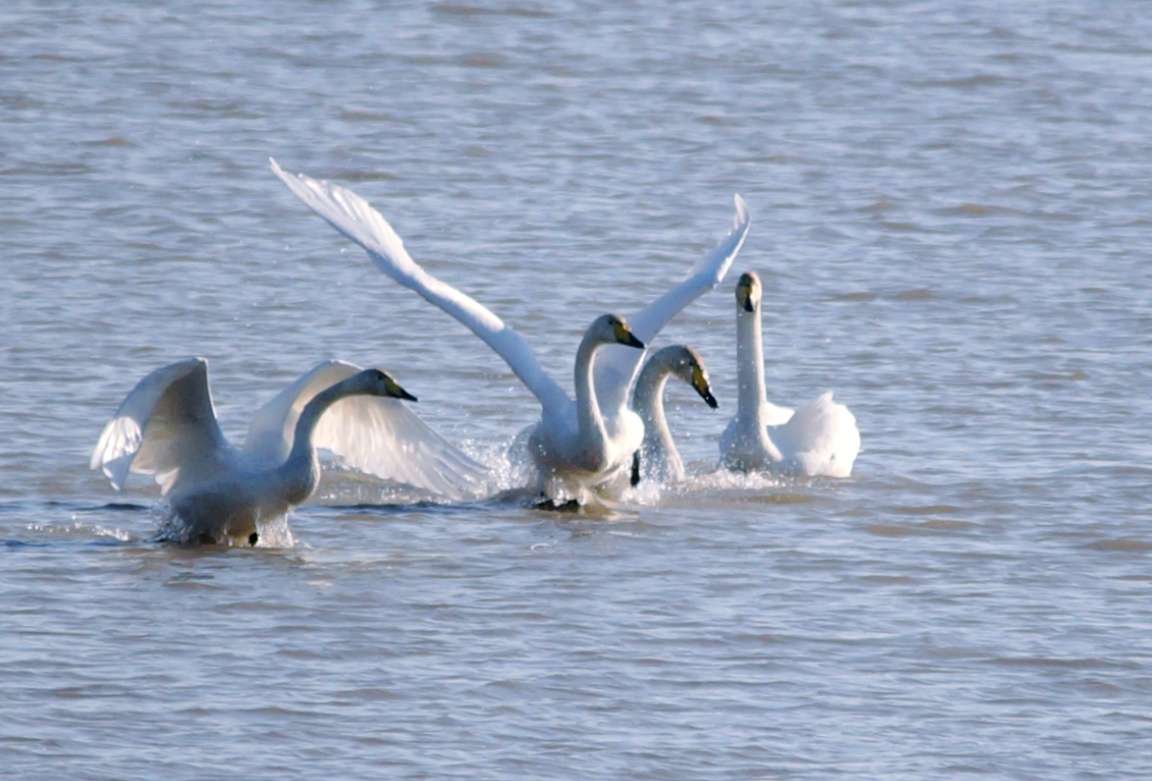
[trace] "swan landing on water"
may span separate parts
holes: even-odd
[[[736,288],[738,388],[738,410],[723,433],[720,444],[721,464],[727,468],[742,471],[775,470],[808,476],[849,477],[861,443],[855,418],[846,406],[833,401],[831,391],[795,410],[767,402],[765,391],[761,309],[762,287],[758,276],[752,271],[741,275]]]
[[[182,525],[181,541],[208,543],[235,542],[257,543],[261,523],[278,518],[313,495],[321,476],[317,448],[327,449],[352,468],[388,480],[402,482],[443,495],[456,496],[483,481],[484,468],[454,448],[400,402],[417,400],[385,372],[336,361],[321,363],[275,396],[254,416],[242,449],[230,445],[220,429],[209,389],[206,359],[189,358],[151,372],[136,385],[104,428],[90,461],[91,468],[102,470],[116,490],[122,490],[130,472],[153,476]]]
[[[646,342],[650,341],[673,316],[723,279],[748,234],[749,218],[743,199],[735,195],[736,213],[732,230],[714,249],[693,267],[688,277],[627,320],[611,314],[600,317],[589,327],[576,353],[575,400],[546,372],[525,339],[488,309],[464,293],[435,278],[413,260],[389,222],[363,198],[348,189],[302,175],[285,173],[272,159],[271,168],[292,193],[338,231],[364,248],[381,271],[461,322],[502,358],[542,405],[541,419],[528,434],[529,450],[536,466],[538,488],[556,503],[574,499],[582,504],[595,499],[591,493],[627,483],[627,470],[643,438],[643,423],[627,403]]]

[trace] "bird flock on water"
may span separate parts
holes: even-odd
[[[263,525],[280,519],[315,493],[329,457],[337,465],[386,481],[404,484],[447,498],[473,495],[485,487],[489,470],[427,425],[408,405],[417,400],[386,371],[333,360],[322,362],[277,394],[254,415],[242,445],[227,441],[217,421],[204,358],[188,358],[152,371],[131,390],[103,430],[89,462],[122,491],[131,472],[153,477],[180,528],[179,543],[257,545]],[[651,343],[674,316],[724,280],[748,236],[750,217],[744,200],[736,194],[733,227],[681,280],[653,302],[631,315],[602,314],[589,325],[575,351],[573,395],[545,371],[525,337],[478,301],[427,272],[410,255],[389,222],[366,199],[340,185],[286,172],[272,159],[271,170],[297,198],[349,240],[359,245],[384,274],[459,321],[503,359],[540,404],[540,417],[515,442],[526,449],[532,484],[525,487],[541,506],[574,507],[616,503],[643,481],[666,484],[685,481],[687,474],[664,413],[664,391],[670,377],[688,383],[710,407],[717,407],[703,359],[694,348],[677,343],[650,352]],[[848,478],[860,448],[860,435],[853,414],[828,392],[794,409],[767,400],[762,337],[762,284],[756,272],[742,272],[735,287],[738,407],[718,440],[718,464],[721,469],[809,477]]]

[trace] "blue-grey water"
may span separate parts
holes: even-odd
[[[14,0],[0,14],[0,776],[23,779],[392,778],[479,779],[1152,778],[1152,263],[1152,21],[1143,2],[961,3],[932,0],[588,5],[574,2],[448,0],[426,4],[167,2],[79,3]],[[851,480],[802,482],[711,476],[718,436],[734,407],[734,275],[677,319],[663,337],[697,346],[709,366],[722,409],[711,412],[683,385],[670,386],[672,426],[698,477],[677,490],[648,491],[608,518],[540,512],[500,498],[461,504],[397,503],[382,491],[348,507],[332,491],[291,515],[295,547],[203,551],[156,544],[155,492],[142,479],[120,496],[86,462],[105,419],[144,373],[187,355],[206,356],[224,430],[238,437],[256,406],[322,357],[385,366],[420,397],[419,414],[474,453],[492,453],[537,415],[535,403],[502,362],[460,325],[393,283],[287,193],[266,168],[269,154],[287,167],[354,186],[391,218],[415,257],[513,322],[566,382],[582,328],[607,309],[626,314],[666,289],[727,229],[733,191],[748,198],[754,228],[733,270],[757,269],[765,280],[767,373],[771,400],[793,405],[829,388],[856,413],[865,443]]]

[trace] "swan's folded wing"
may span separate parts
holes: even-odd
[[[398,283],[412,290],[462,323],[498,353],[546,409],[562,409],[569,400],[568,395],[543,369],[531,348],[522,336],[479,302],[428,273],[409,256],[401,239],[383,216],[363,198],[346,188],[299,174],[286,173],[274,160],[270,160],[272,170],[296,196],[338,231],[362,246],[381,270]]]
[[[206,360],[199,358],[190,358],[156,370],[142,379],[123,401],[113,418],[107,423],[91,456],[90,468],[102,470],[117,490],[122,489],[130,472],[151,475],[166,494],[179,479],[206,475],[220,466],[228,447],[217,421],[208,384]]]
[[[833,401],[833,393],[827,392],[816,399],[798,408],[785,425],[769,428],[769,436],[780,450],[789,466],[803,472],[806,476],[846,477],[850,475],[861,445],[861,439],[854,415],[846,406]]]
[[[717,286],[724,278],[745,241],[750,225],[750,219],[745,201],[738,193],[734,196],[735,214],[732,229],[705,257],[698,261],[686,278],[646,307],[630,316],[629,323],[632,333],[647,345],[671,319],[699,296]],[[595,379],[598,399],[605,410],[616,409],[625,402],[634,377],[643,356],[642,351],[611,344],[601,350],[596,359]]]
[[[296,425],[304,406],[323,390],[358,373],[362,367],[338,360],[329,360],[320,363],[287,386],[259,409],[252,419],[244,443],[244,453],[255,462],[267,468],[281,464],[287,457],[292,447]]]
[[[351,396],[336,402],[322,415],[313,435],[313,444],[318,448],[329,450],[348,466],[379,478],[420,488],[451,498],[463,498],[477,495],[484,488],[487,469],[463,453],[432,429],[402,402],[396,399],[367,396]]]

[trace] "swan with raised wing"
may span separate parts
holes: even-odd
[[[220,429],[211,396],[205,358],[189,358],[152,371],[135,386],[103,429],[89,465],[104,472],[116,490],[122,490],[131,471],[153,477],[182,525],[181,541],[204,543],[258,542],[261,523],[279,517],[314,494],[321,475],[317,448],[327,449],[348,466],[368,474],[454,497],[482,483],[486,470],[444,440],[397,400],[416,401],[388,373],[338,361],[322,362],[279,393],[255,415],[242,448],[231,446]]]
[[[582,504],[592,498],[589,491],[612,484],[626,471],[643,438],[643,423],[627,404],[644,346],[680,310],[722,280],[747,235],[749,220],[744,200],[735,195],[736,215],[733,228],[717,247],[694,266],[688,277],[629,319],[607,314],[596,319],[585,334],[576,353],[574,400],[546,373],[526,341],[496,315],[469,296],[431,275],[413,260],[387,220],[361,196],[341,186],[286,172],[272,159],[271,169],[299,199],[345,236],[362,246],[381,271],[461,322],[499,354],[542,405],[541,420],[533,426],[527,441],[538,473],[540,489],[555,502],[575,499]]]
[[[762,286],[757,273],[748,272],[741,275],[736,287],[738,390],[738,409],[721,437],[720,452],[722,466],[739,471],[772,470],[809,476],[849,477],[862,442],[855,418],[846,406],[833,401],[832,392],[827,392],[795,410],[773,404],[767,400],[765,391],[761,304]]]

